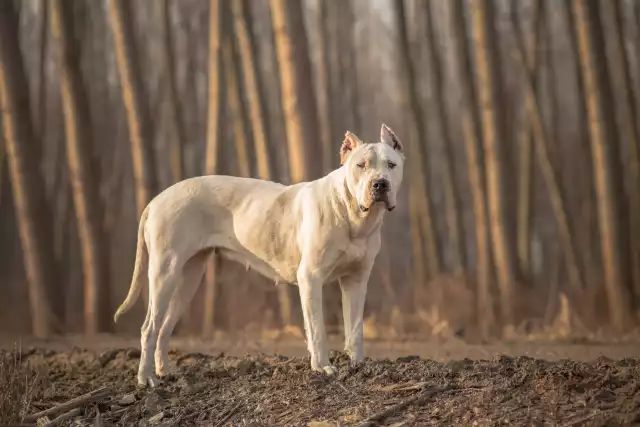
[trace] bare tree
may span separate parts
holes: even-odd
[[[329,172],[332,168],[337,150],[333,150],[333,135],[331,103],[330,63],[329,59],[328,12],[328,3],[324,1],[318,2],[317,23],[318,32],[317,36],[320,53],[318,68],[318,106],[321,138],[322,150],[322,157],[323,169],[325,173]]]
[[[492,237],[492,249],[500,293],[500,307],[503,324],[513,324],[513,301],[515,272],[509,244],[509,231],[507,210],[505,206],[506,202],[504,163],[503,130],[498,111],[498,104],[500,97],[500,77],[493,3],[492,0],[471,0],[473,30],[477,71],[478,101],[481,115],[485,159],[490,228]]]
[[[466,148],[468,175],[472,194],[475,225],[476,278],[477,284],[477,316],[481,331],[484,336],[488,335],[495,321],[492,306],[491,283],[492,274],[491,261],[491,251],[486,201],[486,194],[485,171],[482,149],[479,119],[475,108],[476,100],[470,53],[464,15],[463,0],[453,0],[449,3],[451,20],[450,24],[453,32],[452,42],[453,50],[453,72],[460,85],[462,114],[462,130]]]
[[[173,182],[177,182],[181,180],[185,177],[185,169],[183,151],[183,146],[186,141],[186,133],[180,101],[177,86],[175,68],[174,44],[170,8],[171,3],[170,0],[163,0],[160,10],[163,24],[163,44],[164,62],[171,112],[173,136],[170,143],[171,151],[171,169]]]
[[[257,174],[260,179],[269,180],[274,180],[274,163],[269,148],[271,144],[266,118],[264,93],[258,69],[252,29],[253,18],[250,13],[246,0],[233,0],[231,4],[234,20],[234,31],[237,38],[241,69],[248,101],[255,153],[257,170]],[[281,285],[278,289],[278,298],[270,301],[272,306],[280,308],[280,301],[288,301],[291,288]],[[281,319],[290,318],[289,308],[280,313]],[[229,88],[234,86],[229,82]]]
[[[317,178],[322,174],[322,165],[317,160],[322,158],[321,153],[317,112],[306,33],[302,5],[298,0],[270,0],[272,25],[274,30],[274,40],[280,78],[281,97],[283,106],[289,160],[290,182],[295,183]],[[284,325],[293,325],[296,315],[293,304],[294,292],[288,286],[279,292],[281,314]]]
[[[132,6],[128,0],[108,0],[108,16],[114,42],[122,95],[126,110],[132,152],[134,176],[136,184],[136,198],[138,215],[141,215],[144,209],[158,191],[157,175],[153,152],[152,132],[148,100],[145,93],[137,52],[135,45],[131,10]]]
[[[572,58],[571,65],[571,71],[577,77],[576,96],[576,103],[578,115],[577,120],[576,141],[579,148],[575,151],[581,155],[576,160],[580,161],[584,170],[584,176],[593,177],[592,160],[587,122],[586,100],[583,81],[583,76],[580,69],[580,55],[572,8],[572,0],[563,0],[559,5],[562,9],[562,15],[567,30]],[[595,285],[599,271],[597,266],[599,259],[596,254],[598,245],[597,240],[597,220],[594,189],[590,179],[585,179],[578,181],[576,189],[584,198],[580,205],[574,212],[574,216],[583,221],[578,225],[584,231],[577,235],[582,252],[583,265],[585,270],[585,280]]]
[[[532,54],[535,50],[542,26],[537,22],[535,30],[536,34],[533,41],[528,50],[529,56],[525,59],[525,46],[520,37],[516,37],[518,47],[515,52],[520,66],[525,76],[525,93],[527,118],[526,127],[531,128],[535,146],[536,158],[544,179],[558,226],[560,238],[568,268],[570,281],[578,294],[582,291],[584,283],[577,255],[575,239],[566,206],[566,199],[561,189],[559,172],[552,159],[551,154],[549,133],[545,128],[540,107],[536,95],[535,75],[536,71],[536,57]],[[541,8],[536,16],[538,20],[543,14]]]
[[[265,116],[262,83],[259,77],[251,30],[251,17],[245,0],[232,0],[231,4],[235,24],[234,28],[242,67],[242,74],[249,105],[250,119],[254,144],[258,175],[261,179],[272,180],[272,161],[269,155],[268,131]]]
[[[626,214],[623,204],[621,189],[621,176],[617,172],[619,168],[619,143],[614,115],[612,94],[606,64],[600,59],[605,57],[604,37],[601,23],[599,2],[584,0],[573,0],[573,10],[579,49],[581,69],[587,106],[596,193],[598,200],[598,214],[600,230],[600,240],[611,324],[618,330],[624,330],[631,322],[632,306],[627,286],[631,278],[628,260],[628,237],[625,232],[626,221],[620,219]]]
[[[518,162],[516,223],[517,227],[517,251],[519,268],[524,277],[530,280],[530,255],[533,202],[533,136],[531,130],[531,121],[525,107],[523,118],[524,122],[520,128],[518,136]],[[518,8],[513,6],[511,12],[512,23],[519,49],[526,49],[526,71],[532,73],[534,94],[538,94],[539,66],[538,55],[540,34],[544,27],[545,20],[543,15],[544,1],[536,0],[533,6],[533,12],[532,21],[534,22],[532,34],[527,37],[526,43],[523,39],[522,30],[518,17]],[[527,73],[524,78],[529,78]]]
[[[233,125],[233,137],[235,144],[235,150],[239,174],[240,176],[247,177],[251,177],[251,165],[249,155],[249,140],[248,129],[240,83],[238,77],[240,73],[236,58],[235,48],[231,33],[223,41],[223,62],[227,87],[227,100]]]
[[[406,20],[406,13],[403,0],[396,0],[394,4],[394,22],[398,30],[400,54],[400,64],[401,80],[404,84],[401,90],[401,104],[408,114],[408,128],[411,134],[409,147],[407,151],[411,153],[409,159],[410,189],[409,187],[410,207],[412,218],[414,257],[420,257],[413,260],[414,266],[418,266],[417,274],[422,270],[421,263],[426,262],[429,274],[434,276],[440,273],[441,263],[436,242],[430,203],[427,166],[422,162],[425,157],[423,153],[424,147],[418,142],[425,133],[422,120],[424,116],[417,94],[414,64],[411,59]],[[414,283],[417,288],[421,287],[425,283]],[[416,279],[425,280],[424,276]],[[416,227],[421,231],[417,232]]]
[[[65,122],[68,163],[80,241],[84,280],[84,310],[85,332],[92,334],[111,329],[111,314],[109,284],[109,273],[107,253],[108,243],[107,237],[102,228],[104,211],[99,195],[99,170],[93,160],[90,107],[79,65],[73,25],[73,14],[70,3],[64,0],[53,0],[51,4],[51,31],[57,43],[60,69],[60,84]]]
[[[321,175],[322,168],[317,160],[321,158],[317,109],[313,84],[310,59],[308,55],[308,46],[303,14],[302,3],[297,0],[270,0],[272,24],[274,28],[276,50],[278,61],[278,67],[281,78],[281,94],[284,112],[288,147],[291,183],[295,183],[317,178]]]
[[[454,272],[459,275],[463,275],[467,265],[463,226],[460,210],[460,195],[455,184],[455,167],[453,145],[446,109],[444,90],[444,80],[442,75],[443,67],[436,38],[431,0],[425,0],[422,5],[426,23],[428,54],[427,61],[431,65],[430,69],[432,77],[432,86],[434,93],[436,119],[440,124],[442,132],[443,157],[441,162],[442,178],[442,184],[445,196],[445,208],[450,242],[455,254]]]
[[[40,141],[44,143],[43,134],[46,128],[46,96],[47,90],[46,67],[46,63],[48,48],[48,35],[49,4],[49,0],[42,0],[41,22],[40,33],[40,46],[39,65],[38,100],[36,121],[39,135],[40,135]]]
[[[38,144],[32,123],[28,83],[18,36],[19,32],[18,25],[20,21],[13,1],[0,2],[0,102],[6,151],[27,280],[33,334],[38,337],[45,337],[59,330],[64,317],[63,295],[57,283],[55,259],[53,251],[53,238],[50,208],[46,201],[44,182],[39,167]]]
[[[614,32],[613,37],[609,38],[607,57],[611,72],[611,80],[616,94],[615,111],[618,117],[618,125],[625,140],[628,148],[627,153],[628,168],[630,173],[629,209],[629,229],[632,236],[640,236],[640,155],[639,151],[640,135],[640,123],[638,123],[633,88],[633,80],[631,76],[629,60],[625,46],[624,23],[621,0],[612,0],[601,5],[602,18]],[[636,238],[630,239],[631,263],[632,276],[636,291],[640,297],[640,243]]]
[[[220,151],[222,135],[222,105],[223,93],[222,89],[223,81],[222,59],[223,15],[222,0],[210,0],[209,21],[208,92],[207,132],[206,143],[205,170],[207,174],[219,174],[220,162]],[[220,313],[222,304],[221,288],[216,274],[220,264],[219,255],[215,253],[207,266],[205,284],[202,333],[206,336],[211,336],[216,325],[216,317]]]
[[[340,76],[341,88],[340,92],[343,98],[342,104],[344,108],[342,112],[347,120],[348,127],[360,132],[361,122],[357,107],[358,103],[358,65],[356,61],[355,36],[355,26],[356,17],[354,13],[354,2],[350,0],[342,3],[340,8],[334,5],[337,15],[333,18],[337,20],[338,30],[336,35],[340,48],[338,52],[338,65]]]

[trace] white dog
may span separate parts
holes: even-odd
[[[379,143],[364,143],[353,133],[347,132],[340,151],[341,167],[319,179],[288,186],[268,181],[228,176],[204,176],[183,180],[163,191],[148,204],[141,216],[134,273],[129,293],[115,315],[113,320],[132,307],[148,278],[149,292],[148,310],[141,331],[141,357],[138,374],[138,385],[154,387],[158,382],[152,370],[161,378],[168,368],[168,340],[177,322],[199,286],[210,254],[216,249],[223,257],[248,265],[273,281],[298,285],[312,370],[334,375],[337,370],[330,364],[323,316],[322,293],[324,283],[339,279],[342,293],[346,352],[354,363],[363,359],[363,312],[368,281],[373,264],[381,245],[381,229],[384,213],[395,208],[397,194],[402,181],[404,157],[402,144],[392,130],[383,123]]]

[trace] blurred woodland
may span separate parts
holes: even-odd
[[[398,208],[385,219],[383,245],[369,283],[365,325],[369,337],[392,338],[418,334],[490,337],[510,331],[542,331],[562,317],[568,327],[625,333],[639,325],[640,295],[640,0],[0,0],[0,274],[0,332],[45,336],[56,333],[138,332],[146,307],[142,297],[133,311],[114,326],[111,316],[128,291],[133,270],[139,214],[155,194],[183,178],[215,173],[257,177],[287,183],[314,179],[339,166],[338,152],[346,129],[369,141],[378,141],[381,122],[388,123],[405,143],[408,163]],[[241,265],[213,259],[191,308],[179,324],[176,334],[210,336],[219,331],[280,331],[302,325],[296,287],[275,284]],[[340,289],[332,283],[324,291],[329,331],[341,331]]]

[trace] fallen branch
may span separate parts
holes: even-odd
[[[391,406],[384,410],[367,418],[364,422],[358,425],[357,427],[371,427],[389,417],[411,405],[417,404],[421,404],[435,394],[455,389],[449,386],[448,387],[427,389],[411,397]]]
[[[607,414],[606,413],[606,411],[601,411],[595,410],[597,411],[591,414],[577,419],[573,421],[563,424],[563,427],[572,427],[586,422],[599,415]]]
[[[62,423],[82,414],[82,408],[75,408],[65,413],[50,421],[43,425],[43,427],[54,427],[62,424]]]
[[[50,408],[28,416],[24,419],[28,422],[37,420],[39,418],[60,413],[72,409],[74,409],[81,406],[104,397],[109,393],[109,387],[102,387],[102,388],[95,390]]]

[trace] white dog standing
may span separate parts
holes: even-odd
[[[113,317],[115,321],[134,304],[148,279],[149,293],[148,309],[141,331],[141,357],[138,374],[138,385],[154,387],[157,382],[153,372],[161,378],[168,368],[168,340],[177,322],[200,284],[208,258],[214,249],[224,257],[247,265],[277,282],[297,284],[299,288],[307,342],[313,370],[332,375],[337,371],[330,363],[323,316],[322,293],[324,283],[339,279],[342,295],[346,352],[354,362],[363,360],[363,312],[368,281],[373,264],[381,245],[381,226],[385,212],[395,209],[397,194],[402,181],[404,157],[402,144],[392,130],[383,123],[379,143],[364,143],[353,133],[347,132],[340,151],[341,167],[316,180],[288,186],[268,181],[228,176],[204,176],[183,180],[166,189],[152,200],[141,215],[134,272],[128,295]]]

